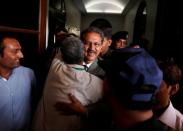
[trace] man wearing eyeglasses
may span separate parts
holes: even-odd
[[[88,70],[88,72],[101,78],[102,79],[104,79],[105,73],[103,69],[99,66],[98,61],[99,56],[101,52],[102,46],[104,40],[104,36],[103,31],[95,27],[90,27],[88,28],[82,32],[81,37],[82,40],[84,44],[84,61],[83,65],[88,67],[87,72]],[[98,130],[102,131],[106,131],[108,128],[108,127],[110,120],[110,110],[103,99],[99,101],[98,102],[87,107],[87,117],[86,121],[88,122],[89,127],[89,131]]]
[[[99,29],[94,27],[90,27],[88,28],[82,32],[81,37],[82,40],[84,44],[84,61],[83,65],[88,67],[87,71],[103,79],[105,74],[104,70],[100,67],[99,68],[98,61],[98,57],[101,51],[102,45],[104,39],[104,35],[102,31]]]

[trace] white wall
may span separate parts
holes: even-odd
[[[132,42],[133,34],[134,24],[136,13],[140,3],[143,0],[131,0],[132,4],[129,6],[127,11],[121,15],[111,14],[81,14],[79,10],[76,7],[72,0],[65,0],[66,6],[66,11],[67,9],[66,16],[66,28],[69,29],[70,32],[73,32],[77,34],[80,34],[80,30],[81,31],[88,27],[92,21],[99,18],[103,18],[107,20],[111,23],[113,29],[113,33],[114,33],[120,30],[127,30],[129,33],[129,43]],[[145,36],[149,41],[150,42],[149,49],[151,49],[153,45],[154,37],[154,31],[155,27],[156,17],[157,6],[158,0],[145,0],[147,5],[146,9],[147,13],[147,17],[146,28]]]
[[[138,3],[137,5],[134,6],[136,7],[131,8],[126,15],[122,17],[123,23],[123,30],[125,30],[129,32],[129,42],[127,43],[131,43],[133,38],[133,32],[135,19],[136,13],[138,7]]]
[[[154,35],[156,20],[157,5],[158,1],[156,0],[145,0],[147,5],[146,7],[147,17],[146,26],[145,37],[149,40],[150,44],[149,42],[149,47],[148,47],[151,51],[153,44],[154,39]],[[134,25],[135,18],[137,10],[141,1],[144,1],[142,0],[134,0],[133,3],[133,4],[124,15],[122,18],[122,22],[124,23],[123,29],[129,31],[129,38],[130,36],[129,40],[132,41]]]
[[[77,9],[75,4],[74,4],[72,0],[65,0],[66,10],[66,29],[68,29],[68,31],[74,33],[78,35],[80,34],[81,18],[81,14],[79,10]]]

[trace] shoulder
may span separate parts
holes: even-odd
[[[179,110],[175,109],[176,116],[182,121],[183,124],[183,115]]]
[[[54,58],[50,67],[49,72],[55,72],[55,73],[64,69],[62,68],[65,68],[66,66],[66,64],[58,58]]]
[[[33,69],[27,67],[21,66],[20,66],[16,68],[12,71],[17,74],[17,73],[21,75],[26,75],[30,76],[35,77],[35,73],[34,73]]]
[[[103,79],[101,78],[100,77],[88,72],[85,73],[89,73],[86,75],[89,75],[90,78],[97,83],[98,82],[99,83],[103,83]]]
[[[100,71],[104,71],[103,70],[99,65],[98,62],[101,60],[97,59],[90,65],[89,69]]]
[[[20,66],[16,68],[15,67],[14,71],[19,72],[35,72],[30,68],[22,66]]]
[[[89,66],[88,72],[99,77],[103,79],[105,76],[105,71],[99,66],[98,61],[97,59],[96,61],[94,61],[90,67]]]
[[[139,123],[133,127],[132,126],[132,130],[138,130],[149,131],[147,130],[152,131],[166,131],[164,124],[159,121],[154,115],[153,117],[152,117],[149,119],[143,122]]]
[[[176,128],[177,123],[178,125],[183,122],[183,116],[178,110],[174,108],[171,102],[170,103],[168,107],[164,112],[159,118],[160,121],[166,125],[167,125],[172,128],[174,128],[172,129]]]

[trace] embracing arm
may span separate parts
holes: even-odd
[[[75,98],[72,94],[68,94],[68,96],[71,101],[71,103],[58,102],[55,104],[55,108],[59,111],[65,112],[64,113],[64,114],[71,115],[76,114],[83,115],[87,114],[87,110],[85,106],[83,106],[79,100]]]

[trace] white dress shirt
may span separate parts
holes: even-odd
[[[168,131],[183,131],[183,116],[179,111],[174,108],[171,102],[170,103],[168,107],[164,112],[159,118],[160,121],[169,127]]]

